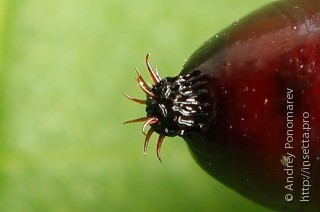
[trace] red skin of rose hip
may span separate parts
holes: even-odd
[[[262,205],[280,211],[320,211],[320,0],[282,0],[268,5],[250,14],[214,36],[202,45],[188,60],[178,76],[161,79],[157,71],[152,69],[146,57],[148,69],[155,84],[151,88],[138,73],[138,83],[147,95],[147,100],[140,100],[127,96],[130,99],[141,104],[146,104],[147,117],[127,122],[145,121],[143,132],[148,124],[151,128],[146,135],[145,150],[153,132],[160,134],[157,146],[159,160],[160,147],[165,136],[181,136],[186,142],[194,158],[203,169],[222,183],[248,198]]]
[[[217,114],[210,126],[205,132],[195,132],[183,137],[187,143],[195,159],[202,168],[224,184],[258,203],[274,209],[288,211],[320,211],[320,56],[320,0],[288,0],[274,3],[266,6],[245,17],[209,40],[192,55],[183,68],[182,75],[198,70],[205,75],[208,82],[208,90],[213,93]],[[304,158],[307,154],[303,154],[303,143],[308,154],[309,168],[310,187],[305,186],[305,193],[309,192],[309,202],[300,202],[302,191],[304,179],[301,170]],[[294,155],[293,164],[293,183],[287,182],[287,177],[292,176],[284,170],[283,156],[288,157],[288,153]],[[293,191],[286,189],[286,185],[292,185]],[[292,201],[285,201],[286,194],[288,198],[294,197]],[[305,129],[309,126],[310,130],[304,129],[303,121],[305,115]],[[290,112],[293,104],[293,119]],[[309,137],[309,142],[301,142],[308,139],[302,137]]]

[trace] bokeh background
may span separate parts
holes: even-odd
[[[242,197],[213,179],[198,167],[189,153],[186,145],[181,138],[167,138],[163,144],[162,153],[163,164],[157,160],[155,152],[155,136],[150,142],[148,156],[143,156],[143,138],[140,124],[123,125],[123,121],[144,116],[144,108],[129,101],[122,96],[122,91],[136,97],[145,98],[136,84],[134,66],[138,67],[143,74],[147,76],[144,59],[147,52],[151,52],[151,63],[158,66],[161,76],[177,75],[184,62],[197,47],[210,37],[242,16],[272,0],[223,0],[184,1],[178,0],[149,1],[97,0],[93,1],[77,0],[0,0],[0,202],[0,211],[236,211],[270,211]]]

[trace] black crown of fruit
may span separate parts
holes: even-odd
[[[157,145],[157,156],[161,162],[160,151],[163,140],[167,136],[182,136],[195,131],[204,131],[215,116],[214,111],[214,107],[215,105],[212,97],[207,90],[207,82],[200,71],[193,71],[192,73],[184,75],[179,75],[175,77],[169,77],[162,79],[159,74],[157,68],[153,69],[152,68],[149,62],[149,54],[147,54],[146,59],[147,68],[154,83],[151,87],[144,79],[138,70],[136,68],[137,76],[138,74],[137,80],[139,87],[148,95],[146,100],[137,99],[124,94],[127,98],[137,103],[146,105],[146,110],[147,116],[125,122],[126,123],[144,122],[142,129],[142,132],[146,135],[144,145],[144,153],[146,154],[147,148],[150,138],[154,132],[159,134]],[[146,126],[151,126],[151,127],[146,134]]]
[[[163,79],[152,87],[151,91],[155,97],[151,97],[147,95],[146,107],[147,117],[149,118],[156,117],[158,121],[150,125],[157,134],[163,134],[166,136],[182,136],[194,131],[200,131],[205,129],[209,122],[213,119],[214,115],[212,113],[214,104],[213,103],[213,99],[208,92],[206,86],[207,83],[203,76],[201,76],[200,71],[195,71],[186,75],[179,75],[175,77],[168,77]]]

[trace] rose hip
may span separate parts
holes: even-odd
[[[250,14],[214,36],[202,45],[188,60],[178,76],[161,78],[157,70],[152,69],[147,56],[146,63],[154,83],[151,87],[138,72],[138,83],[147,96],[145,101],[126,96],[131,100],[146,105],[146,117],[128,122],[144,122],[143,131],[149,126],[145,141],[145,153],[152,133],[158,133],[157,155],[160,160],[160,148],[165,136],[180,136],[185,140],[198,164],[207,172],[222,183],[254,201],[270,208],[285,211],[320,211],[320,10],[320,0],[282,0],[268,5]]]

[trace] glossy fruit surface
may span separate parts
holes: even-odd
[[[145,125],[151,126],[146,138],[146,144],[154,131],[160,134],[158,145],[158,156],[164,136],[181,136],[187,143],[195,159],[204,170],[224,184],[252,200],[265,206],[281,211],[320,211],[320,0],[282,0],[266,6],[252,13],[210,39],[194,53],[186,63],[179,76],[154,80],[155,85],[150,87],[138,77],[138,81],[147,94],[147,101],[139,103],[147,104],[147,117],[137,121],[146,121]],[[159,76],[153,69],[150,73]]]

